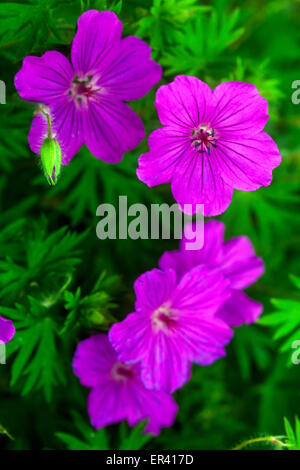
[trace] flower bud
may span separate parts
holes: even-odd
[[[51,138],[47,137],[44,141],[41,147],[40,156],[41,154],[41,159],[45,175],[50,185],[56,185],[58,177],[60,173],[61,167],[61,159],[62,161],[61,151],[60,147],[56,139],[51,137]]]

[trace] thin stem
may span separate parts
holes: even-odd
[[[42,113],[46,116],[48,129],[48,138],[52,139],[52,129],[50,115],[43,110],[42,109]]]
[[[51,298],[44,301],[43,304],[44,306],[48,308],[55,304],[56,302],[67,288],[71,282],[72,280],[72,276],[69,274],[65,283],[56,294],[54,294]]]

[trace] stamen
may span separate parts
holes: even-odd
[[[74,100],[77,106],[87,106],[90,100],[97,100],[100,92],[104,89],[96,84],[98,80],[96,76],[89,75],[85,77],[79,77],[75,75],[70,88],[67,93],[71,100]]]
[[[191,134],[191,139],[190,141],[192,145],[197,151],[197,152],[202,154],[207,153],[210,155],[211,147],[217,148],[217,140],[215,136],[215,131],[207,125],[202,125],[195,129],[192,129]]]
[[[161,330],[166,331],[172,329],[177,325],[175,316],[174,318],[174,313],[170,307],[166,305],[163,305],[153,312],[152,317],[152,323],[153,327],[157,330]]]

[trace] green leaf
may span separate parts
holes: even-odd
[[[285,443],[289,450],[300,450],[300,421],[298,417],[296,415],[295,420],[295,432],[293,429],[290,423],[287,418],[284,418],[284,421],[285,431],[287,435],[287,439]]]
[[[65,383],[64,373],[56,342],[57,340],[57,324],[49,315],[49,310],[34,298],[29,297],[29,303],[27,307],[17,304],[15,309],[0,307],[0,313],[13,320],[16,329],[16,333],[13,339],[8,345],[8,355],[16,354],[12,367],[11,385],[13,386],[22,379],[23,383],[21,394],[26,395],[32,391],[42,389],[46,398],[47,402],[51,401],[53,387],[60,383]]]

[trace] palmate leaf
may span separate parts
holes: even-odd
[[[61,3],[57,0],[24,0],[17,3],[11,2],[5,2],[0,4],[0,50],[9,51],[9,56],[15,60],[22,59],[24,55],[35,49],[40,48],[41,45],[45,45],[49,40],[49,35],[59,43],[70,43],[76,24],[76,9],[78,14],[80,13],[80,4],[79,0],[69,0],[64,2],[64,9],[59,8]],[[67,8],[69,3],[72,8],[71,10]],[[72,24],[67,24],[70,17]],[[13,55],[11,52],[13,47]]]
[[[61,335],[78,325],[86,326],[87,327],[106,328],[116,321],[112,313],[112,311],[118,306],[113,300],[117,291],[120,296],[120,276],[112,276],[108,277],[105,272],[102,272],[90,294],[83,296],[80,288],[78,288],[74,294],[69,291],[65,291],[64,295],[65,305],[65,309],[69,311],[66,317],[61,333]]]
[[[132,429],[128,427],[125,423],[121,423],[120,430],[119,443],[111,447],[109,441],[108,434],[105,428],[102,428],[96,431],[77,413],[72,413],[73,422],[83,438],[83,439],[64,432],[58,432],[54,435],[59,439],[67,446],[68,450],[109,450],[117,447],[120,450],[138,450],[144,447],[148,441],[152,438],[152,434],[142,434],[145,427],[145,422],[140,422]]]
[[[298,294],[299,300],[287,299],[272,299],[271,302],[277,311],[263,316],[258,322],[262,325],[275,328],[275,332],[273,336],[274,340],[283,340],[279,350],[283,352],[293,351],[293,343],[296,341],[300,341],[300,294]],[[291,281],[300,289],[300,278],[295,276],[291,276]],[[290,358],[289,363],[290,365]]]
[[[49,297],[63,285],[67,277],[71,276],[74,271],[76,265],[80,262],[78,246],[85,235],[79,235],[70,232],[64,227],[48,235],[46,218],[39,221],[24,220],[12,224],[12,228],[19,228],[14,234],[8,226],[4,232],[11,237],[6,241],[2,233],[2,256],[0,260],[0,298],[4,299],[7,305],[26,293],[34,293],[41,296],[42,300],[47,303]]]
[[[208,11],[212,8],[209,6],[200,6],[196,0],[154,0],[149,14],[145,11],[146,15],[137,22],[137,28],[133,33],[140,37],[149,40],[151,47],[156,51],[163,51],[166,46],[176,43],[177,36],[179,31],[182,31],[184,23],[198,11]]]
[[[20,391],[21,395],[25,395],[34,390],[43,390],[46,400],[50,403],[52,396],[52,388],[59,383],[65,384],[65,379],[61,359],[58,352],[56,343],[58,326],[49,313],[49,309],[44,306],[38,301],[32,297],[28,297],[28,306],[17,304],[14,309],[0,306],[0,313],[12,320],[16,328],[16,333],[13,339],[7,346],[7,355],[10,356],[16,354],[12,367],[11,386],[15,385],[22,378],[22,387]]]
[[[118,197],[123,195],[128,196],[128,204],[132,203],[141,202],[153,197],[152,193],[146,192],[144,184],[138,180],[136,175],[137,159],[135,155],[129,154],[125,155],[122,162],[114,165],[105,163],[91,155],[89,151],[84,147],[76,156],[67,167],[63,168],[62,173],[57,185],[49,190],[49,197],[55,200],[60,197],[59,205],[57,205],[57,210],[64,212],[71,218],[73,225],[83,221],[87,216],[91,215],[95,216],[97,207],[102,203],[110,203],[117,206],[118,202]],[[36,181],[45,184],[44,179],[40,178]]]
[[[242,326],[236,330],[233,340],[233,346],[238,364],[240,369],[242,378],[245,380],[249,380],[252,375],[252,367],[254,366],[260,370],[266,370],[272,359],[272,340],[267,336],[265,332],[253,325],[249,326]]]
[[[284,418],[284,421],[285,431],[287,435],[287,439],[285,443],[289,450],[300,450],[300,421],[298,417],[296,415],[295,420],[295,431],[287,418]]]

